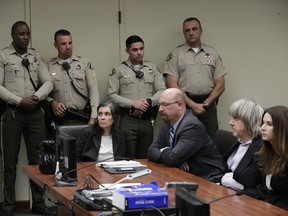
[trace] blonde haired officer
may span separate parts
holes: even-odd
[[[135,158],[147,158],[147,151],[153,140],[153,122],[158,110],[157,104],[161,93],[165,89],[165,85],[162,74],[158,70],[156,66],[150,62],[143,60],[144,52],[144,42],[138,35],[132,35],[126,39],[126,51],[129,56],[128,60],[124,61],[119,65],[112,69],[112,72],[109,77],[108,88],[108,97],[116,104],[120,107],[123,116],[122,121],[129,129],[129,138],[131,145],[131,155]]]
[[[47,64],[49,70],[53,79],[53,90],[49,96],[48,100],[50,101],[51,106],[54,116],[54,121],[56,125],[86,124],[94,124],[97,116],[97,108],[99,104],[99,94],[96,73],[91,65],[90,61],[86,58],[79,55],[73,55],[73,46],[71,33],[66,30],[62,29],[55,32],[54,37],[54,45],[58,52],[58,56],[51,59]],[[91,106],[91,114],[84,111],[86,106]],[[83,114],[88,115],[88,117],[83,117]]]
[[[22,135],[23,135],[27,151],[27,157],[30,165],[37,165],[39,160],[38,145],[45,137],[45,130],[44,115],[43,111],[39,105],[39,102],[43,101],[48,95],[52,89],[53,85],[50,75],[45,64],[42,60],[38,52],[28,47],[30,40],[30,29],[26,22],[22,21],[18,21],[12,26],[11,35],[13,40],[11,45],[5,48],[0,51],[0,99],[6,102],[7,106],[2,118],[2,132],[4,168],[4,194],[3,215],[13,215],[16,200],[15,195],[16,168]],[[50,212],[46,207],[44,203],[42,190],[37,184],[30,180],[30,184],[32,195],[32,208],[31,212],[34,214],[48,215],[52,215],[56,212]]]

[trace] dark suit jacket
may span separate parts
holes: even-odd
[[[244,186],[244,188],[255,187],[261,182],[261,171],[259,165],[259,157],[255,154],[260,148],[262,144],[262,142],[260,138],[255,138],[250,145],[245,154],[238,165],[233,174],[233,178],[238,182]],[[239,146],[239,142],[237,140],[225,154],[224,156],[223,156],[226,163],[229,157]],[[227,163],[226,164],[227,173],[232,171],[228,170]]]
[[[83,129],[83,132],[76,141],[76,151],[77,159],[81,161],[96,161],[98,157],[99,152],[101,143],[101,134],[100,134],[96,131],[95,126],[91,126]],[[124,130],[123,130],[118,138],[115,134],[112,134],[113,152],[114,157],[130,157],[129,142],[127,138],[128,138],[128,131]]]
[[[266,186],[266,176],[262,175],[262,182],[255,188],[250,188],[244,189],[243,193],[247,195],[251,196],[257,199],[263,200],[284,209],[288,212],[288,164],[286,164],[286,171],[284,176],[280,177],[272,176],[271,181],[270,183],[273,190],[269,190]]]
[[[163,163],[169,166],[176,167],[180,166],[182,163],[186,162],[189,166],[189,172],[214,182],[219,182],[224,171],[225,171],[223,158],[218,151],[217,148],[208,135],[204,126],[192,113],[189,109],[183,117],[175,132],[174,139],[174,149],[170,148],[169,139],[169,134],[170,124],[163,122],[161,122],[158,138],[154,141],[148,150],[148,158],[152,161]],[[169,147],[160,153],[160,149],[165,147]]]

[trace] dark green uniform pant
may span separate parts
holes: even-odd
[[[2,129],[3,144],[4,178],[4,207],[14,206],[16,201],[15,195],[16,168],[18,160],[18,155],[20,150],[21,140],[22,135],[23,135],[27,151],[27,156],[29,165],[35,165],[39,163],[39,144],[45,137],[45,128],[43,110],[39,107],[32,111],[21,111],[20,109],[12,108],[8,107],[5,112],[3,116]],[[37,184],[30,180],[30,186],[31,188],[33,205],[41,205],[44,203],[43,194],[42,190]]]
[[[217,131],[219,127],[218,123],[217,112],[217,107],[215,102],[214,104],[207,108],[206,113],[203,115],[197,116],[199,120],[203,123],[211,139],[214,141],[216,131]]]
[[[122,119],[123,123],[129,130],[129,134],[130,148],[132,152],[131,153],[134,157],[135,158],[140,159],[147,158],[147,152],[150,145],[152,144],[153,140],[153,127],[151,121],[152,120],[138,118],[128,115],[124,115]]]

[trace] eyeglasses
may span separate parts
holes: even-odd
[[[158,108],[159,107],[161,106],[166,107],[170,105],[178,103],[180,101],[176,101],[174,102],[170,102],[172,103],[166,102],[162,102],[157,104]]]

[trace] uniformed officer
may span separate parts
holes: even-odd
[[[224,71],[221,58],[214,48],[204,45],[201,41],[202,29],[200,21],[196,17],[191,17],[184,20],[183,25],[183,33],[186,41],[183,45],[179,46],[167,56],[164,75],[166,77],[167,87],[174,87],[180,89],[187,94],[185,96],[187,106],[191,108],[192,112],[199,118],[205,126],[209,135],[213,139],[218,127],[217,110],[216,106],[219,98],[225,89],[225,81],[224,76],[227,72]]]
[[[50,60],[47,65],[53,79],[53,90],[49,96],[48,100],[50,101],[53,113],[57,117],[54,120],[57,125],[86,124],[94,124],[97,116],[97,108],[99,104],[99,97],[98,86],[96,77],[96,73],[90,62],[87,58],[77,55],[72,54],[73,50],[72,37],[69,31],[61,29],[55,32],[54,37],[54,46],[58,51],[58,56]],[[91,113],[85,113],[85,106],[91,106]],[[83,114],[88,114],[88,118],[82,118]]]
[[[128,60],[113,68],[109,77],[108,90],[108,97],[121,108],[123,116],[122,121],[129,129],[129,138],[133,151],[132,155],[136,158],[147,158],[147,151],[153,140],[153,122],[158,110],[157,104],[161,93],[165,88],[164,80],[162,76],[155,65],[148,61],[143,61],[144,51],[144,42],[138,35],[132,35],[126,39],[126,51],[129,56]]]
[[[13,211],[15,207],[15,192],[16,168],[22,135],[23,135],[27,151],[27,156],[29,165],[33,165],[38,164],[39,159],[38,146],[40,142],[45,138],[45,128],[43,111],[38,103],[45,99],[53,88],[51,77],[45,64],[36,50],[27,48],[30,40],[30,27],[23,21],[18,21],[12,26],[11,35],[13,40],[10,46],[5,48],[0,51],[0,98],[7,103],[6,109],[2,117],[2,132],[3,146],[4,172],[4,196],[3,215],[13,215]],[[54,215],[56,212],[50,212],[46,207],[44,203],[42,190],[37,184],[30,180],[30,184],[32,193],[32,208],[31,212],[34,214],[49,215]]]

